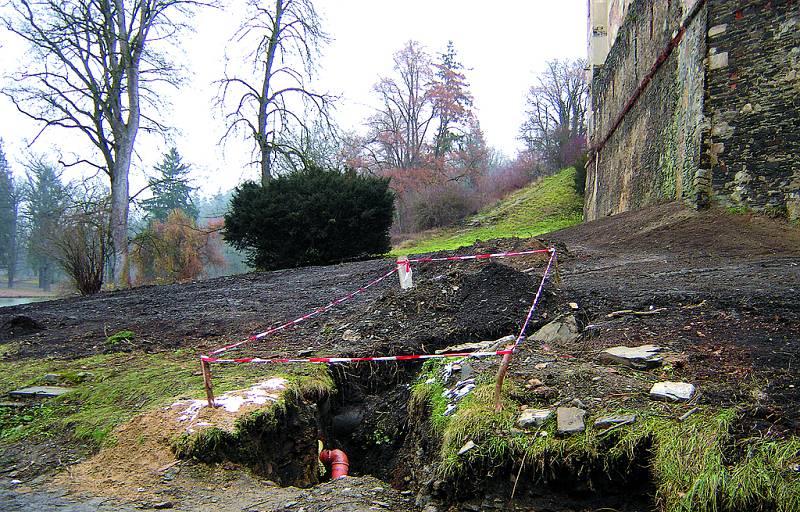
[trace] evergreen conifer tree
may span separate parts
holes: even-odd
[[[165,221],[172,210],[181,209],[191,220],[197,220],[198,211],[191,197],[194,188],[190,186],[188,175],[192,166],[182,163],[182,157],[174,146],[164,155],[163,161],[154,167],[158,174],[148,180],[153,197],[141,202],[150,220]]]

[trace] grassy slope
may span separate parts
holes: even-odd
[[[187,350],[154,354],[130,353],[116,353],[71,360],[47,359],[33,359],[12,362],[0,361],[0,394],[25,386],[45,384],[42,377],[49,373],[58,375],[67,383],[71,383],[75,390],[56,399],[44,400],[39,405],[19,411],[0,405],[0,444],[28,438],[38,439],[70,433],[79,439],[98,446],[113,440],[109,435],[115,426],[144,411],[167,405],[182,397],[202,399],[204,394],[197,355]],[[214,393],[243,388],[266,377],[261,369],[246,365],[214,368]],[[304,388],[327,378],[327,373],[314,366],[294,366],[268,374],[284,377]],[[82,372],[89,375],[85,380],[78,378]]]
[[[404,242],[394,249],[392,255],[402,255],[454,249],[471,244],[478,240],[513,237],[531,237],[570,226],[581,222],[583,198],[574,191],[575,170],[569,167],[552,176],[510,194],[497,204],[480,212],[465,221],[464,226],[426,232],[416,239]]]

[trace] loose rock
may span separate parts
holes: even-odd
[[[361,335],[356,331],[349,329],[344,331],[342,335],[342,339],[345,341],[349,341],[353,342],[361,340]]]
[[[474,442],[472,440],[468,440],[463,447],[459,450],[458,455],[461,455],[467,452],[472,449],[476,446]]]
[[[636,415],[630,414],[629,415],[625,415],[609,416],[600,418],[595,421],[593,425],[597,428],[606,428],[621,424],[627,424],[635,422],[636,418]]]
[[[536,378],[531,378],[533,379],[528,380],[526,386],[526,387],[533,388],[538,387],[543,385],[543,384],[541,380]]]
[[[541,426],[551,417],[552,413],[549,409],[526,409],[520,415],[516,423],[519,427],[524,428],[531,426]]]
[[[657,355],[663,348],[649,344],[636,347],[619,346],[610,348],[603,351],[600,355],[600,361],[613,364],[621,364],[638,369],[648,369],[658,367],[662,362],[662,358]]]
[[[559,407],[556,412],[557,418],[557,429],[559,434],[570,434],[582,432],[585,430],[585,426],[584,419],[586,412],[585,410],[573,407]]]
[[[687,401],[691,399],[695,392],[695,386],[689,383],[664,381],[654,384],[650,391],[650,395],[652,399],[657,400],[680,402]]]
[[[69,388],[54,386],[33,386],[9,392],[9,396],[24,398],[50,398],[60,396],[72,390]]]
[[[577,321],[574,316],[570,315],[560,319],[550,322],[537,331],[530,339],[544,343],[551,343],[555,342],[566,343],[570,343],[576,341],[580,336],[580,330],[578,326]]]

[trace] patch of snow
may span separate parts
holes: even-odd
[[[244,405],[263,405],[269,402],[274,402],[278,400],[282,391],[286,389],[287,380],[279,377],[274,377],[265,381],[257,383],[247,389],[227,392],[214,399],[216,404],[227,412],[234,413],[240,410]],[[207,400],[182,400],[172,404],[171,408],[180,410],[178,421],[183,422],[195,420],[202,409],[207,406]],[[200,422],[195,426],[208,426],[208,422]]]

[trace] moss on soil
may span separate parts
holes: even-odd
[[[462,227],[436,230],[425,232],[414,239],[403,242],[392,251],[391,255],[403,255],[448,250],[470,245],[477,241],[515,237],[532,237],[571,226],[582,222],[583,199],[574,189],[575,168],[567,168],[554,175],[512,193],[495,205],[486,209],[467,219]]]
[[[493,405],[494,383],[484,380],[464,399],[452,415],[444,416],[443,384],[437,376],[437,364],[428,364],[414,387],[412,407],[423,406],[414,410],[429,410],[430,433],[441,437],[441,449],[434,459],[438,477],[457,487],[460,482],[474,482],[483,472],[502,467],[518,471],[521,461],[524,470],[541,482],[565,467],[587,478],[591,472],[598,470],[605,474],[622,470],[632,477],[637,463],[646,462],[653,477],[658,507],[668,512],[777,510],[800,511],[800,438],[763,437],[738,439],[732,434],[739,415],[736,409],[705,408],[682,422],[677,420],[678,414],[666,416],[657,409],[641,411],[592,410],[590,418],[623,413],[634,413],[638,416],[634,423],[605,430],[591,428],[591,419],[584,433],[563,437],[556,433],[555,416],[537,430],[523,431],[514,427],[520,404],[513,402],[514,384],[507,381],[504,390],[504,410],[496,414]],[[459,456],[459,451],[470,440],[476,446]]]
[[[203,398],[204,394],[199,362],[192,352],[184,350],[169,353],[147,354],[133,352],[101,355],[71,360],[49,359],[27,359],[23,361],[0,361],[0,395],[25,386],[45,384],[42,377],[46,374],[57,374],[74,389],[68,393],[20,410],[8,407],[0,407],[0,441],[8,443],[30,438],[39,439],[71,433],[78,439],[98,447],[115,441],[110,435],[114,427],[142,412],[169,404],[182,397]],[[214,390],[218,393],[246,387],[263,376],[263,370],[247,365],[214,368]],[[286,372],[275,374],[292,382],[301,382],[304,392],[314,388],[327,390],[331,384],[319,378],[319,368],[299,365],[281,368]],[[70,377],[82,372],[85,377],[78,383]]]

